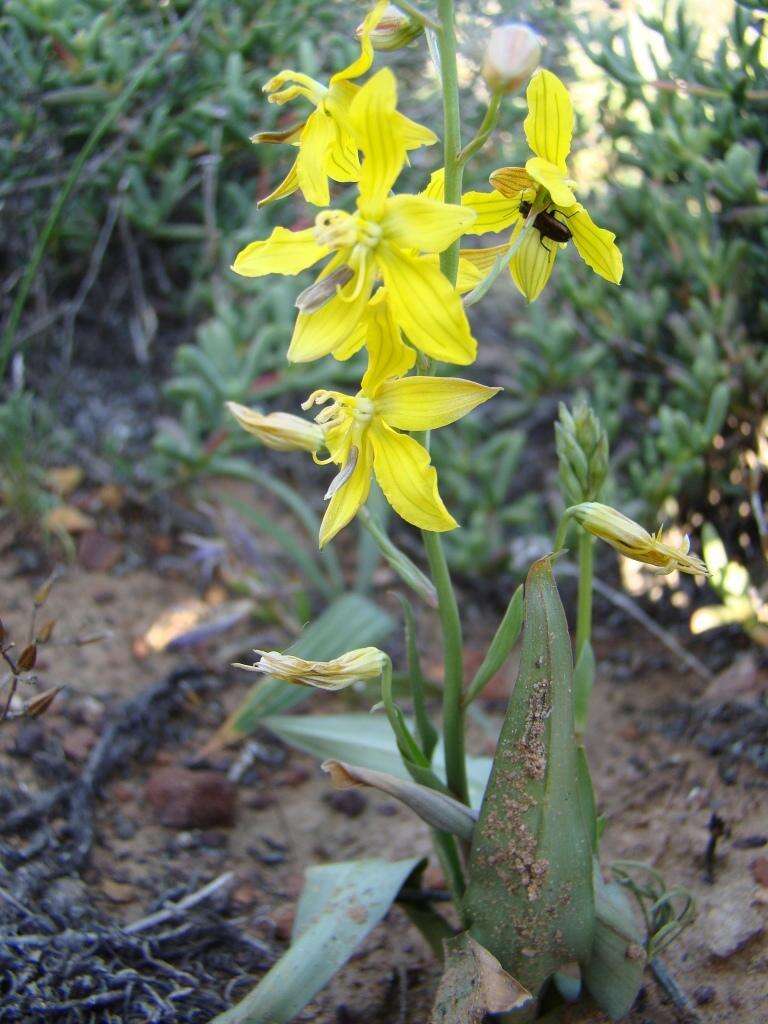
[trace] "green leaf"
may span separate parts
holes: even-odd
[[[388,773],[402,779],[409,779],[410,775],[404,765],[389,723],[385,718],[369,714],[348,714],[301,716],[271,716],[262,723],[286,742],[323,760],[336,758],[361,767]],[[491,768],[491,759],[484,757],[468,757],[467,764],[471,803],[475,808],[480,805]],[[436,773],[444,779],[444,760],[442,746],[437,747],[433,763]]]
[[[568,626],[553,577],[549,557],[534,563],[525,584],[525,620],[520,671],[510,699],[471,850],[468,887],[465,907],[471,934],[499,960],[503,968],[537,996],[554,972],[572,960],[586,961],[591,953],[594,928],[591,831],[583,816],[579,793],[573,710],[573,666]]]
[[[356,594],[346,594],[334,601],[302,634],[285,652],[304,658],[316,660],[331,660],[354,648],[365,646],[380,646],[392,632],[394,623],[390,616],[367,598]],[[265,717],[285,712],[310,697],[313,692],[312,688],[295,685],[270,677],[254,686],[244,701],[214,737],[213,746],[229,743],[252,733]],[[328,757],[336,752],[330,751]]]
[[[639,927],[628,895],[617,882],[605,883],[599,864],[595,858],[594,863],[594,884],[596,911],[595,939],[591,957],[581,970],[584,984],[600,1007],[614,1020],[618,1020],[628,1013],[636,998],[641,985],[646,961],[642,932]]]
[[[287,1024],[305,1007],[347,961],[362,941],[384,917],[406,880],[421,862],[418,857],[391,863],[378,859],[364,860],[311,867],[306,873],[306,884],[298,905],[291,947],[279,962],[271,968],[258,985],[237,1005],[214,1019],[211,1024]]]
[[[590,639],[586,640],[579,655],[574,672],[574,712],[576,732],[580,735],[584,734],[587,724],[590,698],[596,674],[596,661]]]

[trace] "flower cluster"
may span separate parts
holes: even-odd
[[[301,96],[315,107],[305,120],[287,131],[254,135],[255,142],[290,142],[299,152],[285,180],[262,203],[300,191],[307,201],[322,207],[311,227],[296,231],[277,226],[268,238],[252,242],[237,254],[232,270],[248,278],[271,274],[296,275],[322,262],[317,280],[297,297],[298,314],[286,358],[292,362],[308,362],[329,355],[345,361],[365,346],[369,362],[356,395],[319,388],[303,404],[304,411],[322,405],[313,422],[281,412],[265,416],[241,406],[229,405],[239,423],[273,449],[309,451],[317,464],[333,463],[338,469],[325,495],[329,502],[320,530],[321,547],[349,523],[367,499],[374,476],[393,509],[409,523],[427,531],[446,531],[458,525],[441,499],[428,448],[409,433],[441,428],[465,415],[499,391],[462,378],[433,375],[431,360],[465,366],[474,362],[478,351],[460,295],[478,285],[500,251],[509,252],[512,277],[530,301],[546,284],[557,250],[572,238],[582,257],[599,273],[618,283],[622,259],[610,233],[595,226],[572,192],[564,161],[570,149],[573,115],[567,92],[555,76],[542,70],[530,81],[525,132],[535,155],[524,168],[506,168],[493,174],[494,193],[469,192],[459,205],[444,202],[444,172],[436,170],[422,193],[392,194],[412,149],[433,144],[437,136],[397,110],[397,84],[390,69],[381,69],[360,86],[355,81],[371,68],[376,41],[391,17],[391,6],[379,0],[359,27],[360,55],[325,85],[299,72],[285,70],[264,87],[271,102],[282,104]],[[506,246],[462,251],[455,285],[440,271],[438,255],[465,235],[500,230],[516,225]],[[329,179],[358,185],[354,210],[330,207]],[[420,352],[426,373],[411,373]]]

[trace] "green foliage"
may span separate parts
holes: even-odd
[[[12,394],[7,401],[0,403],[0,511],[10,513],[23,524],[30,525],[38,521],[54,502],[51,494],[45,488],[44,462],[56,440],[56,434],[47,410],[31,393],[18,391]]]

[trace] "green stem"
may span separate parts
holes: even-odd
[[[209,0],[199,0],[176,24],[166,39],[146,62],[138,68],[124,90],[107,108],[102,118],[94,128],[75,160],[37,241],[22,278],[0,342],[0,378],[2,378],[13,347],[17,328],[33,282],[64,207],[74,189],[87,161],[102,138],[123,112],[150,72],[161,63],[172,46],[206,7]]]
[[[426,28],[429,28],[439,33],[440,27],[439,23],[407,0],[394,0],[394,5]]]
[[[575,648],[575,657],[577,662],[586,643],[590,641],[592,629],[593,575],[593,560],[594,538],[584,530],[580,530],[578,543],[579,571],[577,617]]]
[[[566,542],[568,529],[570,525],[570,517],[566,514],[564,514],[559,523],[553,548],[553,552],[558,552],[564,549]]]
[[[458,607],[451,581],[443,547],[438,534],[424,531],[422,536],[430,567],[430,572],[438,593],[438,611],[442,632],[444,667],[443,690],[443,734],[447,785],[450,792],[459,800],[469,804],[464,735],[465,725],[463,702],[462,632]]]
[[[461,128],[458,83],[457,56],[454,14],[454,0],[438,0],[438,10],[441,26],[438,36],[442,82],[444,121],[444,202],[461,205],[463,165],[460,159],[461,145]],[[452,285],[457,279],[459,256],[459,241],[458,239],[440,255],[441,269]]]
[[[459,153],[458,160],[462,166],[467,163],[470,158],[483,147],[494,130],[498,120],[501,101],[501,93],[493,93],[482,122],[475,136]]]

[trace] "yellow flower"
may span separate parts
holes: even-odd
[[[361,54],[348,66],[332,76],[327,87],[302,72],[284,70],[267,82],[264,88],[270,103],[284,104],[298,97],[309,100],[315,108],[304,121],[285,130],[258,133],[251,138],[255,143],[290,143],[298,147],[299,153],[287,176],[272,193],[260,201],[259,206],[301,190],[306,200],[314,205],[327,206],[330,202],[328,179],[340,182],[359,181],[360,169],[358,150],[350,120],[350,108],[359,88],[350,81],[369,71],[373,61],[371,35],[387,11],[387,0],[379,0],[361,24],[359,33]],[[398,113],[396,119],[405,139],[407,150],[433,144],[438,139],[433,132]]]
[[[549,71],[541,70],[532,77],[527,90],[529,112],[524,123],[526,138],[535,155],[524,166],[497,169],[490,178],[494,193],[471,192],[463,197],[463,203],[478,211],[473,233],[500,232],[515,223],[515,229],[506,248],[514,245],[527,221],[529,227],[510,259],[510,272],[516,285],[528,301],[535,301],[550,277],[558,251],[571,240],[585,263],[600,276],[616,284],[620,282],[623,271],[622,254],[615,244],[615,234],[594,224],[584,207],[576,200],[565,162],[570,151],[573,126],[573,108],[566,89],[560,80]],[[480,267],[489,267],[505,247],[494,247],[492,256],[489,250],[463,250],[462,256]]]
[[[689,553],[689,540],[686,536],[683,549],[674,549],[661,541],[661,530],[654,536],[641,526],[610,506],[595,502],[586,502],[571,507],[565,512],[574,518],[587,531],[604,540],[626,557],[653,566],[659,574],[664,575],[676,570],[691,574],[708,574],[708,569],[699,558]]]
[[[258,438],[267,447],[281,451],[289,451],[302,450],[315,453],[324,446],[324,432],[319,425],[301,417],[281,412],[275,412],[265,415],[238,403],[229,401],[226,405],[241,427]]]
[[[295,684],[312,686],[329,691],[337,691],[345,688],[357,681],[377,678],[381,675],[388,657],[377,648],[367,647],[354,650],[330,661],[312,661],[286,654],[256,650],[256,654],[260,655],[260,661],[253,666],[236,663],[235,667],[266,674]]]
[[[350,120],[363,156],[356,213],[330,209],[317,214],[314,228],[293,232],[278,226],[267,240],[253,242],[238,254],[232,269],[243,276],[256,277],[272,273],[295,275],[330,255],[317,283],[341,272],[342,276],[317,309],[314,301],[298,315],[287,357],[292,362],[306,362],[342,350],[359,325],[379,276],[384,282],[393,316],[412,344],[433,358],[466,366],[474,360],[477,347],[458,293],[440,272],[435,256],[462,235],[476,219],[475,211],[420,195],[389,195],[406,159],[407,140],[395,116],[397,95],[394,75],[385,67],[360,88],[350,106]]]
[[[370,360],[357,396],[324,390],[315,391],[303,405],[304,409],[331,401],[316,417],[324,430],[329,461],[341,467],[325,495],[331,499],[321,525],[320,542],[321,548],[350,522],[367,498],[374,474],[388,502],[403,519],[420,528],[436,532],[453,529],[457,524],[444,505],[437,489],[437,477],[426,448],[403,431],[419,431],[440,428],[460,418],[501,390],[462,379],[403,375],[414,364],[415,352],[403,344],[388,303],[382,301],[371,306],[369,331],[366,341]]]

